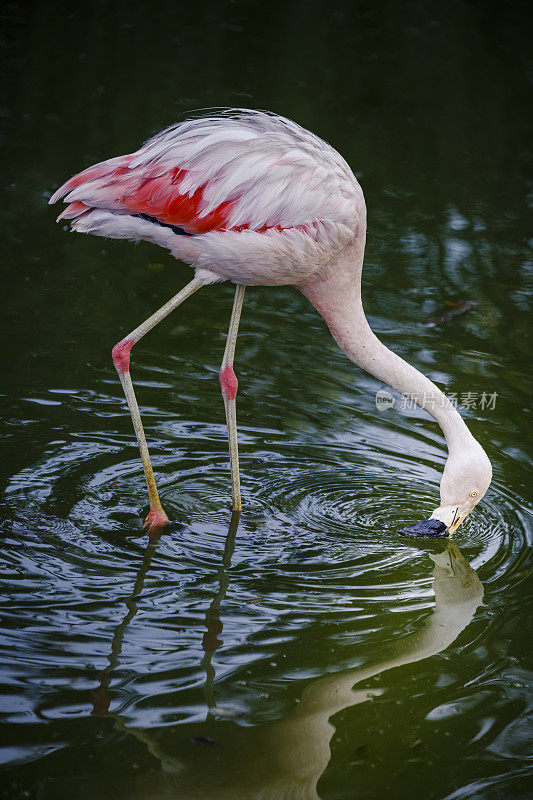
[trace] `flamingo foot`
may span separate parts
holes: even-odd
[[[169,519],[163,509],[151,508],[143,524],[143,530],[148,532],[150,534],[160,532],[165,525],[169,523]]]

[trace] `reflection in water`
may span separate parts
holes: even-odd
[[[148,572],[162,532],[155,532],[150,535],[141,565],[138,571],[132,592],[125,600],[127,611],[124,617],[114,630],[108,664],[99,676],[100,684],[93,692],[93,714],[110,714],[109,710],[111,699],[108,691],[114,671],[118,665],[126,630],[138,611],[137,599],[141,595]],[[162,769],[172,774],[176,774],[183,768],[183,764],[176,758],[169,757],[162,751],[154,737],[141,730],[125,726],[125,722],[121,715],[115,713],[115,728],[120,731],[124,731],[145,745],[152,756],[160,762]]]
[[[235,546],[236,536],[241,512],[233,512],[222,558],[222,563],[217,575],[219,587],[206,613],[205,622],[206,630],[203,637],[203,646],[205,653],[202,665],[206,673],[205,692],[206,702],[209,709],[216,708],[216,703],[213,688],[215,672],[211,662],[212,656],[216,649],[222,644],[222,640],[218,638],[222,632],[223,626],[220,616],[220,606],[225,596],[230,581],[229,570]]]
[[[116,627],[113,634],[110,653],[107,666],[99,676],[100,682],[98,688],[93,691],[93,714],[105,713],[109,710],[110,700],[108,691],[113,672],[117,666],[122,649],[124,634],[128,625],[138,612],[137,599],[143,590],[145,579],[148,573],[153,556],[156,550],[161,532],[150,533],[149,541],[131,593],[125,600],[127,612],[123,619]]]
[[[416,662],[440,652],[452,644],[459,634],[470,622],[483,597],[483,587],[477,575],[451,540],[440,554],[432,555],[435,599],[435,607],[421,630],[401,638],[394,643],[389,654],[377,663],[325,677],[311,683],[304,691],[296,714],[271,728],[269,737],[282,779],[277,780],[270,793],[264,793],[261,797],[297,798],[318,798],[316,786],[330,759],[330,740],[335,729],[328,719],[337,712],[381,694],[384,690],[354,689],[358,684],[395,667]]]
[[[229,786],[226,780],[217,781],[215,768],[205,779],[210,787],[203,786],[204,775],[198,773],[198,763],[189,769],[184,761],[166,754],[159,745],[155,735],[128,727],[120,715],[115,715],[115,727],[131,735],[144,744],[161,765],[164,784],[159,787],[152,779],[150,796],[190,798],[262,798],[304,798],[311,800],[318,798],[317,783],[331,759],[330,741],[335,729],[329,720],[334,714],[382,694],[384,689],[356,688],[360,684],[385,671],[430,657],[449,647],[471,621],[483,598],[483,588],[476,572],[462,555],[454,542],[448,541],[443,552],[428,555],[433,562],[434,608],[421,630],[398,639],[389,647],[389,652],[377,663],[348,670],[312,681],[304,690],[297,710],[286,719],[250,729],[241,729],[245,740],[224,755],[248,766],[241,771],[236,763],[233,771],[224,760],[225,775],[232,772],[236,777]],[[206,704],[211,712],[216,706],[213,688],[215,672],[211,662],[212,653],[223,643],[220,637],[223,627],[219,612],[230,581],[229,571],[240,515],[233,514],[218,578],[219,587],[205,616],[206,631],[203,636]],[[141,592],[157,543],[153,540],[148,546],[131,595],[126,602],[128,612],[115,631],[108,666],[102,674],[99,688],[95,694],[95,713],[109,713],[108,685],[120,655],[124,633],[137,611],[136,599]],[[195,744],[215,744],[211,740],[198,737]]]

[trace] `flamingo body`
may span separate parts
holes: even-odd
[[[106,160],[70,178],[51,198],[51,203],[63,198],[69,204],[58,219],[70,219],[72,231],[157,243],[196,269],[193,280],[113,348],[113,360],[125,392],[139,446],[149,493],[150,510],[145,524],[151,529],[168,521],[160,501],[129,370],[131,349],[141,338],[203,285],[226,279],[237,284],[225,351],[219,375],[227,419],[234,510],[241,509],[236,418],[237,377],[232,369],[245,285],[295,285],[322,315],[336,341],[351,360],[398,391],[410,396],[438,421],[450,450],[440,485],[441,503],[430,519],[403,531],[416,536],[451,535],[485,494],[492,477],[491,463],[451,402],[436,385],[382,344],[371,330],[362,307],[361,280],[366,230],[366,208],[361,188],[345,160],[329,145],[292,121],[273,114],[240,109],[184,121],[154,136],[135,153]]]
[[[70,219],[72,230],[108,237],[150,241],[169,249],[173,255],[194,266],[204,282],[228,279],[246,285],[300,284],[327,264],[354,239],[365,217],[363,193],[347,163],[331,146],[293,122],[279,116],[263,112],[239,110],[186,121],[157,134],[134,153],[105,161],[89,168],[67,181],[51,198],[51,203],[63,197],[69,204],[58,219]]]

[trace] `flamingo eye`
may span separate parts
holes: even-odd
[[[478,492],[475,490],[473,491],[471,491],[470,494],[471,497],[474,498],[477,496]]]

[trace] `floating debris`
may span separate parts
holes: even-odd
[[[216,746],[216,742],[208,737],[200,736],[195,737],[188,738],[190,743],[199,745],[204,746]]]
[[[457,316],[473,309],[477,308],[478,304],[472,301],[452,301],[448,300],[443,303],[450,309],[448,310],[444,310],[438,315],[423,323],[426,326],[431,327],[450,320]]]

